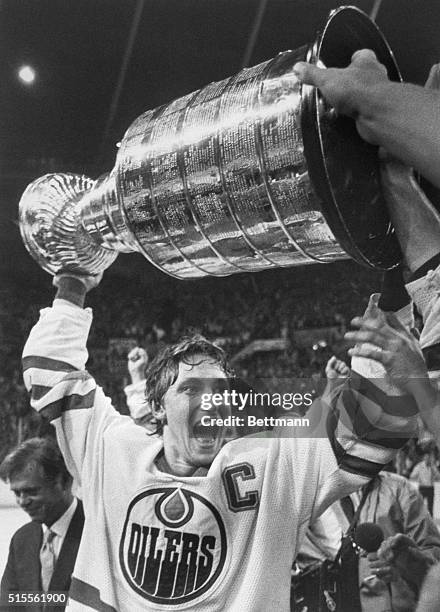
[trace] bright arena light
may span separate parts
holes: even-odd
[[[31,84],[34,82],[36,74],[35,75],[35,70],[30,66],[26,65],[21,67],[18,72],[19,79],[24,83],[27,84]]]

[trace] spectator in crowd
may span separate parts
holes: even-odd
[[[412,459],[410,454],[411,450],[405,447],[399,450],[396,457],[395,464],[395,469],[396,473],[408,479],[414,466],[414,462]]]
[[[360,490],[336,502],[310,526],[296,561],[302,569],[302,575],[307,575],[308,569],[319,561],[334,560],[340,550],[340,564],[341,579],[339,596],[349,612],[374,612],[378,610],[392,610],[396,612],[414,612],[421,583],[431,565],[440,560],[440,534],[421,497],[407,479],[398,475],[383,471]],[[375,553],[370,553],[365,557],[354,555],[350,544],[347,548],[343,535],[355,530],[356,525],[367,522],[377,524],[382,530],[386,539],[380,551],[380,557]],[[323,396],[329,398],[349,374],[350,370],[344,362],[333,356],[326,365],[327,386]],[[392,557],[388,553],[396,544],[407,549],[407,558],[395,568],[392,564]],[[296,578],[297,591],[301,593],[301,579]],[[404,534],[407,539],[396,538],[397,534]],[[320,591],[318,583],[315,590]]]
[[[424,453],[421,461],[415,465],[410,475],[410,479],[418,483],[420,493],[424,499],[426,499],[430,513],[433,514],[434,488],[434,482],[440,480],[440,473],[436,465],[433,453],[429,451]]]
[[[356,524],[368,522],[375,523],[383,530],[385,538],[390,538],[399,534],[405,534],[411,540],[405,542],[410,555],[405,564],[400,563],[397,567],[383,558],[386,553],[385,544],[380,553],[369,553],[366,557],[360,556],[349,570],[343,556],[342,560],[341,577],[344,583],[345,601],[350,601],[347,608],[350,612],[363,611],[392,610],[396,612],[414,612],[422,580],[431,566],[440,560],[440,534],[421,497],[407,479],[389,472],[381,472],[373,481],[368,490]],[[342,535],[347,532],[351,521],[362,499],[364,488],[337,502],[311,526],[300,551],[298,560],[302,567],[306,567],[317,560],[334,559],[341,545]]]
[[[84,515],[81,502],[73,496],[71,490],[72,478],[67,469],[59,449],[53,440],[41,438],[31,438],[19,445],[5,458],[0,467],[0,477],[8,483],[20,506],[30,517],[31,521],[19,529],[12,537],[6,566],[1,582],[1,610],[20,609],[36,612],[40,608],[33,603],[21,608],[11,607],[10,595],[25,592],[42,592],[63,591],[66,597],[66,601],[51,609],[60,611],[65,609],[71,578],[83,529]]]

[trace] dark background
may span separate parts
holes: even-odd
[[[84,173],[94,178],[113,167],[117,143],[133,120],[143,111],[169,101],[215,80],[219,80],[236,72],[241,68],[260,4],[260,0],[144,0],[134,43],[115,112],[109,115],[138,1],[134,0],[0,0],[0,91],[1,192],[0,207],[0,273],[4,276],[15,274],[40,274],[22,246],[16,222],[18,199],[29,181],[47,172],[72,171]],[[376,21],[391,44],[405,80],[423,83],[431,64],[440,59],[440,2],[436,0],[383,0]],[[285,49],[294,49],[312,40],[330,10],[339,4],[328,0],[268,0],[248,65],[255,64]],[[138,255],[118,257],[117,271],[142,267],[144,279],[152,267]],[[31,64],[38,74],[33,86],[26,86],[17,79],[17,69],[24,64]],[[351,3],[369,13],[373,8],[374,0],[359,0]]]

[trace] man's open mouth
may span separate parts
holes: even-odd
[[[209,445],[214,443],[219,437],[221,428],[216,425],[203,425],[201,421],[196,422],[192,429],[192,436],[200,443],[205,445]]]

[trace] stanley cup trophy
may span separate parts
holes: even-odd
[[[390,49],[374,23],[363,13],[354,7],[341,7],[330,15],[321,33],[309,47],[283,52],[276,57],[141,115],[131,124],[122,141],[113,171],[96,181],[74,174],[47,174],[30,184],[21,198],[19,215],[21,232],[26,247],[42,268],[53,274],[62,271],[97,273],[109,267],[119,253],[139,251],[154,265],[178,279],[219,276],[320,262],[327,263],[350,257],[363,264],[380,269],[391,269],[400,260],[400,251],[387,215],[381,190],[377,149],[359,139],[353,120],[337,116],[314,88],[300,85],[292,69],[297,61],[305,60],[331,67],[346,67],[353,53],[362,48],[372,48],[393,81],[401,78]]]

